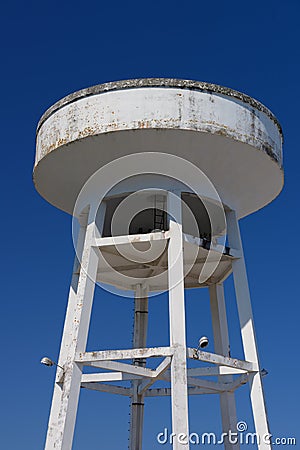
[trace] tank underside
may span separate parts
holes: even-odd
[[[101,248],[99,254],[99,261],[97,275],[97,282],[114,286],[122,290],[132,290],[135,285],[146,282],[150,292],[157,291],[164,291],[168,289],[168,240],[162,237],[166,237],[168,232],[155,232],[150,242],[143,242],[143,235],[128,236],[128,243],[118,244],[118,238],[111,238],[111,242]],[[194,288],[205,287],[220,282],[230,274],[232,269],[232,260],[236,256],[234,251],[220,245],[214,245],[210,242],[204,239],[194,237],[184,233],[183,235],[184,273],[185,288]],[[199,283],[199,278],[205,262],[207,265],[207,258],[209,249],[211,249],[210,263],[216,266],[211,276],[203,283]],[[153,260],[149,254],[149,247],[153,255]],[[147,256],[143,257],[146,251]],[[137,254],[141,256],[138,259]]]

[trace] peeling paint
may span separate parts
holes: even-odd
[[[74,102],[80,99],[102,93],[106,92],[137,88],[154,87],[176,88],[192,90],[197,90],[203,92],[211,93],[211,100],[213,103],[213,94],[218,94],[237,99],[266,114],[277,126],[282,136],[282,128],[277,118],[270,110],[257,100],[245,94],[233,89],[210,83],[191,80],[174,79],[166,78],[146,78],[144,79],[135,79],[118,81],[101,84],[77,91],[65,97],[57,102],[44,113],[39,122],[37,128],[37,132],[38,132],[42,124],[56,111],[66,105]]]
[[[47,200],[69,213],[73,209],[74,201],[84,182],[98,169],[114,158],[119,157],[128,153],[161,151],[186,158],[201,168],[222,191],[221,185],[231,167],[238,163],[239,176],[243,179],[246,203],[250,201],[247,193],[258,188],[257,181],[249,179],[248,174],[264,161],[263,167],[271,166],[267,168],[269,183],[275,183],[266,194],[264,204],[279,193],[282,178],[282,147],[281,129],[265,107],[258,105],[255,100],[244,97],[234,91],[205,83],[177,80],[132,80],[97,86],[72,94],[53,106],[41,119],[37,135],[36,157],[34,171],[34,182],[37,189]],[[227,205],[247,210],[246,206],[240,200],[238,207],[235,203],[236,194],[225,180]],[[224,148],[228,148],[227,161],[218,166],[218,178],[212,161],[221,161],[224,156]],[[261,191],[256,200],[254,195],[251,210],[259,209],[258,198],[263,197]],[[86,165],[81,163],[88,152],[89,158]],[[72,164],[78,165],[75,171],[70,170]],[[61,192],[67,184],[68,188],[62,197]],[[260,184],[263,190],[263,181],[261,176]],[[267,156],[260,157],[259,152]]]

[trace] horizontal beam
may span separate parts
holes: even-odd
[[[156,357],[163,357],[172,356],[174,352],[172,347],[155,347],[151,348],[140,348],[134,349],[114,350],[110,350],[90,352],[83,352],[77,353],[75,358],[75,362],[80,363],[84,365],[93,365],[94,362],[101,361],[119,360],[134,359]]]
[[[115,236],[105,237],[99,238],[95,238],[93,242],[93,247],[97,247],[99,248],[107,246],[123,245],[129,243],[133,244],[134,243],[144,242],[160,240],[165,240],[169,239],[169,232],[152,232],[154,233],[138,234],[131,235]]]
[[[95,390],[97,391],[110,393],[119,395],[128,396],[130,397],[132,395],[132,391],[131,388],[127,388],[113,385],[110,385],[102,383],[81,383],[81,388],[83,388],[91,390]]]
[[[123,360],[156,357],[168,357],[173,355],[174,351],[172,347],[153,347],[151,348],[142,348],[118,350],[109,350],[90,352],[82,352],[76,354],[75,362],[84,364],[85,365],[91,365],[95,362],[117,360]],[[187,358],[215,364],[227,367],[234,369],[234,373],[240,373],[237,371],[254,372],[258,371],[257,364],[250,362],[227,357],[209,352],[198,351],[192,348],[187,348]],[[209,375],[209,371],[213,375],[233,373],[231,370],[227,372],[225,368],[220,367],[218,373],[214,372],[212,368],[199,368],[197,369],[199,376]]]
[[[201,388],[207,389],[218,392],[224,392],[226,391],[228,386],[224,383],[208,381],[208,380],[196,378],[188,376],[187,381],[188,386],[193,386]]]
[[[152,388],[154,389],[150,389],[145,392],[145,397],[168,396],[172,395],[171,394],[171,388],[156,388],[158,389]],[[188,388],[188,395],[194,395],[213,394],[218,394],[218,392],[207,389],[197,388],[199,387],[192,387]]]
[[[111,373],[100,373],[98,374],[83,374],[82,377],[81,387],[92,390],[126,396],[132,396],[132,389],[103,383],[103,381],[120,381],[128,379],[125,374]],[[188,395],[217,394],[224,392],[233,392],[238,388],[248,382],[248,374],[243,374],[233,381],[229,383],[225,383],[211,382],[207,380],[194,378],[189,376],[187,381],[189,386],[188,389]],[[149,380],[149,385],[145,385],[148,380],[143,381],[144,385],[139,389],[146,397],[165,396],[171,396],[171,388],[165,388],[149,389],[150,383],[153,384],[156,380],[169,378],[163,373],[163,365],[161,368],[161,379],[158,374],[157,378],[153,378]]]
[[[111,381],[122,381],[138,379],[142,379],[142,377],[137,375],[130,374],[119,372],[104,372],[100,373],[94,373],[82,374],[81,382],[84,383],[95,383]]]
[[[131,388],[127,388],[119,386],[104,384],[105,383],[89,382],[82,382],[81,387],[86,389],[109,393],[126,396],[132,396],[132,392]],[[199,380],[195,379],[196,381],[190,379],[190,376],[188,382],[189,383],[197,384],[198,381],[200,386],[190,387],[188,389],[188,395],[218,394],[225,391],[215,387],[213,388],[204,387],[204,380]],[[171,396],[171,388],[158,388],[156,389],[149,389],[144,392],[145,397],[166,396]],[[248,380],[243,376],[233,382],[226,384],[226,391],[232,392],[239,387],[247,383]]]
[[[141,234],[126,235],[120,236],[112,236],[99,238],[95,238],[93,242],[93,246],[100,248],[107,246],[124,245],[124,244],[133,243],[154,241],[165,240],[169,239],[171,235],[171,231],[164,231]],[[193,236],[183,232],[183,240],[188,243],[197,247],[205,248],[205,242],[202,238]],[[220,253],[224,254],[224,247],[219,244],[213,244],[211,241],[209,244],[209,249],[214,252],[220,254]],[[240,258],[240,253],[237,249],[229,248],[229,254],[226,253],[226,256],[233,258]]]
[[[188,375],[191,376],[214,376],[229,375],[242,374],[247,372],[244,370],[230,367],[222,366],[211,366],[209,367],[193,368],[189,368],[188,371]]]
[[[257,364],[255,363],[240,360],[212,353],[200,351],[192,348],[187,348],[187,356],[188,358],[211,363],[219,365],[222,365],[230,367],[244,370],[248,372],[257,372],[258,370]]]
[[[134,375],[138,375],[141,377],[145,377],[149,378],[156,377],[156,371],[151,369],[135,365],[122,363],[114,361],[95,361],[90,364],[94,367],[96,367],[108,370],[114,370],[119,372],[126,373]]]
[[[119,372],[103,372],[101,373],[91,373],[82,375],[82,383],[96,383],[112,381],[116,381],[141,380],[143,379],[143,376]],[[145,389],[144,388],[148,389],[152,384],[158,380],[170,381],[170,373],[168,372],[161,371],[160,374],[155,377],[144,379],[140,386],[139,390],[139,394],[143,393]],[[245,373],[235,381],[230,384],[224,383],[227,388],[226,390],[231,391],[236,384],[241,385],[247,383],[248,379],[247,374]],[[199,384],[198,382],[194,383],[195,376],[199,375],[198,369],[188,369],[189,380],[190,384],[198,386]],[[208,380],[199,379],[198,378],[199,382],[206,381]],[[211,387],[214,390],[219,390],[219,388],[215,388]],[[239,372],[229,372],[234,374]],[[202,376],[206,374],[201,373]],[[210,386],[206,385],[208,389]],[[211,373],[208,375],[212,375]]]
[[[140,375],[118,371],[119,372],[110,372],[90,373],[82,375],[82,382],[97,382],[120,381],[143,379],[145,375]],[[242,374],[246,374],[247,372],[243,370],[222,366],[210,366],[212,367],[191,368],[187,369],[188,377],[207,376],[213,376]],[[169,358],[166,358],[151,374],[148,379],[143,380],[139,388],[139,393],[143,392],[145,386],[147,390],[156,380],[170,381],[169,363],[168,362]],[[100,362],[99,365],[106,364]],[[98,363],[94,363],[98,366]]]
[[[222,393],[223,392],[233,392],[238,388],[248,382],[248,374],[245,374],[241,375],[233,381],[231,382],[212,382],[207,380],[191,377],[189,375],[187,381],[189,386],[193,386],[205,389],[207,389],[215,391]]]

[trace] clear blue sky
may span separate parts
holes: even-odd
[[[299,424],[299,278],[298,243],[299,205],[299,81],[300,77],[299,40],[300,5],[298,1],[259,0],[246,1],[128,2],[71,1],[4,2],[1,7],[1,131],[2,190],[1,327],[2,359],[1,426],[0,447],[6,450],[34,450],[43,448],[53,387],[54,371],[38,364],[44,354],[56,359],[58,354],[73,260],[70,217],[48,204],[35,192],[31,177],[35,148],[35,130],[39,117],[52,103],[71,92],[91,85],[113,80],[141,77],[176,77],[212,82],[242,91],[258,99],[272,110],[281,122],[285,137],[284,151],[285,187],[278,199],[259,212],[245,219],[241,223],[262,365],[270,374],[264,379],[271,431],[276,436],[296,436],[300,447]],[[129,412],[128,400],[105,394],[83,391],[81,397],[73,450],[92,449],[126,449]],[[99,292],[96,297],[88,349],[126,347],[130,340],[132,325],[132,301]],[[201,332],[211,336],[206,293],[189,292],[187,296],[188,344],[193,347]],[[218,399],[208,396],[191,398],[191,430],[200,432],[220,429]],[[155,435],[170,423],[169,399],[149,399],[146,409],[145,432],[145,450],[161,448],[155,441]],[[150,345],[167,343],[166,296],[151,301]],[[241,353],[231,281],[226,288],[234,352],[238,357]],[[243,387],[238,398],[238,415],[240,420],[247,420],[252,430],[247,387]]]

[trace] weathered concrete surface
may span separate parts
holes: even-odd
[[[282,160],[282,132],[277,120],[271,112],[257,101],[236,91],[211,84],[184,80],[160,79],[144,79],[114,82],[85,89],[68,96],[51,107],[40,120],[37,133],[37,146],[34,179],[37,190],[51,203],[72,214],[74,202],[83,184],[97,169],[117,158],[132,153],[157,151],[176,155],[189,160],[202,170],[212,181],[225,203],[237,211],[239,217],[246,215],[262,207],[278,195],[283,185]]]
[[[143,87],[174,87],[183,89],[196,90],[204,92],[219,94],[230,96],[250,105],[254,108],[267,114],[277,125],[282,134],[281,126],[276,117],[272,112],[261,103],[255,99],[245,94],[233,89],[210,83],[191,80],[174,79],[166,78],[148,78],[144,79],[133,79],[110,82],[93,86],[74,92],[63,98],[50,107],[42,116],[38,124],[37,131],[44,121],[53,113],[60,108],[81,98],[105,92],[123,89],[129,89]]]

